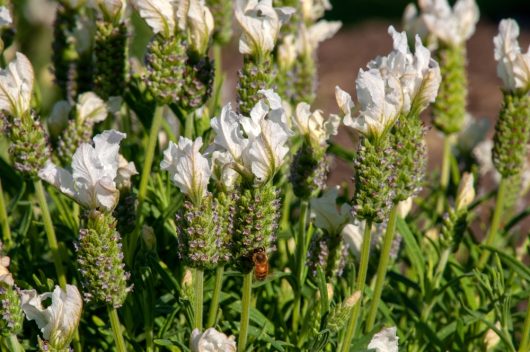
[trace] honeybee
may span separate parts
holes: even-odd
[[[252,260],[254,267],[255,278],[260,281],[264,280],[267,276],[269,272],[269,264],[268,257],[266,253],[265,249],[260,247],[260,248],[255,249],[252,255]]]

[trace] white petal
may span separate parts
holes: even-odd
[[[48,340],[53,326],[51,308],[50,310],[46,309],[42,306],[43,295],[39,296],[35,290],[22,290],[20,294],[21,302],[21,307],[25,314],[28,320],[35,320],[39,328],[42,331],[44,339]]]
[[[336,201],[339,187],[337,186],[326,189],[320,198],[310,199],[311,215],[315,220],[315,226],[325,230],[331,235],[339,234],[344,226],[349,220],[350,216],[348,211],[338,212]]]
[[[236,352],[236,345],[234,336],[229,337],[213,328],[208,328],[204,333],[200,333],[198,329],[193,330],[190,342],[190,348],[192,352]]]
[[[341,232],[341,236],[344,242],[348,247],[348,248],[352,253],[359,259],[363,240],[364,223],[360,224],[347,223],[343,228]]]
[[[374,335],[368,346],[368,349],[375,349],[376,352],[398,352],[398,338],[396,334],[396,327],[392,327],[390,328],[386,328]]]
[[[206,52],[211,34],[214,28],[214,22],[213,17],[209,9],[204,5],[204,1],[196,0],[189,0],[189,9],[187,15],[187,22],[190,45],[195,52],[202,55]]]
[[[164,37],[168,37],[174,33],[175,29],[175,21],[173,8],[169,0],[136,0],[135,4],[138,9],[140,15],[153,30],[154,33],[163,33]]]
[[[5,6],[0,6],[0,27],[9,26],[11,26],[13,22],[12,19],[9,9]]]
[[[76,106],[76,110],[77,118],[81,121],[90,120],[95,123],[100,122],[106,119],[108,113],[106,103],[93,92],[87,92],[80,95]]]
[[[272,6],[272,1],[243,1],[236,2],[236,7],[235,14],[236,18],[243,30],[239,43],[239,49],[240,53],[250,55],[261,55],[265,53],[270,52],[274,49],[275,42],[279,32],[281,24],[279,16]]]
[[[335,89],[335,97],[340,110],[343,114],[347,116],[350,115],[354,107],[354,104],[350,94],[343,90],[338,86],[336,86]]]
[[[48,160],[43,169],[39,170],[38,176],[43,180],[57,188],[63,193],[69,197],[74,198],[76,193],[74,186],[74,181],[73,176],[69,172],[62,168],[58,167]]]
[[[223,148],[229,152],[235,161],[238,161],[241,157],[242,151],[248,142],[245,138],[244,140],[239,123],[240,118],[232,109],[230,103],[223,107],[220,116],[211,120],[211,126],[216,134],[214,141],[215,144]]]
[[[30,109],[31,97],[34,80],[34,75],[32,66],[26,56],[18,52],[16,54],[15,60],[8,64],[7,68],[0,70],[0,110],[4,110],[14,115],[19,117]]]

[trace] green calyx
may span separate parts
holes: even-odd
[[[0,334],[6,337],[10,335],[17,335],[21,333],[24,319],[24,316],[21,308],[21,304],[18,292],[12,287],[3,282],[0,282],[0,315],[2,318],[0,321]]]
[[[394,193],[396,181],[394,161],[395,156],[389,138],[381,138],[376,140],[362,137],[359,148],[354,161],[355,171],[355,190],[352,207],[353,212],[358,219],[370,220],[379,223],[386,219],[391,207],[394,197]]]
[[[307,199],[319,192],[325,187],[328,173],[329,171],[329,165],[326,159],[325,153],[325,149],[321,147],[317,149],[314,148],[305,140],[302,145],[294,157],[290,169],[290,181],[293,186],[293,191],[296,196],[303,199]]]
[[[391,131],[390,138],[395,158],[394,165],[396,186],[395,191],[394,203],[396,204],[408,198],[421,190],[425,174],[427,159],[427,150],[424,138],[425,130],[422,122],[418,116],[409,116],[401,116],[394,125]]]
[[[453,252],[456,252],[466,230],[468,221],[467,213],[467,208],[460,210],[450,209],[449,212],[444,215],[443,220],[440,240],[443,248],[451,248]]]
[[[181,211],[176,217],[179,254],[187,266],[200,269],[212,269],[229,261],[230,259],[230,254],[228,250],[230,238],[224,222],[230,220],[221,218],[221,214],[226,216],[226,198],[221,205],[211,194],[203,198],[199,205],[186,200]]]
[[[167,38],[158,33],[152,39],[148,45],[145,60],[147,71],[144,78],[147,86],[159,105],[169,104],[177,102],[184,85],[184,74],[186,70],[186,66],[187,56],[184,41],[180,35],[174,35]]]
[[[261,98],[257,91],[269,88],[272,77],[272,69],[270,57],[268,53],[265,58],[256,58],[249,56],[244,56],[244,60],[242,69],[238,73],[239,80],[237,88],[238,105],[240,113],[246,116],[249,116],[251,110]]]
[[[127,29],[124,23],[115,24],[103,21],[97,21],[96,26],[95,43],[94,50],[95,60],[94,64],[93,89],[96,94],[104,100],[108,100],[111,96],[122,96],[126,86],[127,42]]]
[[[433,107],[433,113],[434,117],[433,122],[434,126],[445,134],[452,134],[460,131],[463,125],[466,111],[467,97],[468,92],[467,89],[468,84],[466,73],[466,49],[462,46],[453,46],[451,47],[442,47],[437,53],[437,61],[439,61],[442,80],[440,84],[438,94]]]
[[[122,306],[130,289],[127,285],[127,281],[129,277],[129,273],[125,271],[125,267],[120,234],[116,230],[116,220],[111,214],[103,213],[96,211],[92,211],[88,216],[85,228],[80,229],[79,234],[79,241],[76,246],[78,267],[82,277],[85,300],[100,303],[105,303],[117,308]]]
[[[47,160],[50,159],[51,153],[48,142],[48,137],[46,132],[40,121],[34,117],[32,113],[28,112],[25,116],[12,118],[7,127],[9,137],[12,143],[9,148],[9,153],[13,159],[15,169],[27,176],[31,178],[37,178],[39,170],[43,168]]]
[[[275,243],[278,226],[280,203],[276,189],[272,184],[268,183],[257,187],[248,187],[242,188],[239,192],[239,196],[236,200],[233,242],[233,253],[240,261],[241,267],[241,271],[248,273],[252,268],[252,255],[258,250],[263,250],[268,253],[275,249]]]
[[[530,96],[526,95],[515,95],[505,92],[503,104],[499,117],[495,127],[494,143],[492,153],[493,164],[499,173],[504,177],[512,176],[520,172],[524,164],[527,153],[527,146],[530,130]]]

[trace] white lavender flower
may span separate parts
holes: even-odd
[[[201,199],[204,197],[207,191],[207,186],[212,172],[208,160],[200,152],[203,143],[201,136],[194,141],[184,137],[179,138],[178,145],[170,141],[168,149],[164,153],[164,158],[160,165],[162,169],[168,171],[174,184],[196,204],[199,204]]]
[[[311,112],[309,104],[302,102],[297,105],[295,112],[292,116],[293,125],[296,127],[299,133],[309,139],[311,144],[317,146],[322,146],[326,145],[328,139],[332,136],[337,134],[341,118],[336,115],[331,115],[329,119],[325,120],[320,109]]]
[[[214,328],[210,328],[205,331],[202,334],[198,328],[193,330],[190,342],[190,347],[192,352],[235,352],[237,348],[234,335],[229,337],[223,333],[218,331]]]
[[[242,35],[239,41],[239,50],[241,54],[261,57],[265,54],[270,53],[274,48],[282,24],[286,22],[295,9],[289,7],[275,8],[272,5],[272,0],[237,0],[236,5],[235,16],[243,31]]]
[[[423,21],[431,33],[440,41],[449,46],[457,46],[461,45],[474,33],[476,24],[479,18],[479,10],[475,0],[458,0],[452,9],[447,0],[420,0],[419,5],[421,9]]]
[[[305,22],[308,23],[314,22],[320,18],[324,15],[325,11],[332,9],[331,3],[327,0],[300,0],[302,16]]]
[[[395,326],[390,328],[386,328],[375,334],[372,338],[367,348],[369,349],[373,349],[377,352],[398,352],[398,343],[397,330]]]
[[[93,92],[85,92],[79,96],[76,106],[76,119],[80,122],[90,120],[94,123],[100,122],[106,119],[108,112],[106,103]]]
[[[34,72],[31,64],[24,54],[17,52],[14,60],[8,64],[7,68],[0,70],[0,111],[4,111],[16,117],[20,117],[31,110],[31,101],[34,79]]]
[[[343,228],[351,219],[350,212],[351,214],[351,207],[346,203],[341,206],[340,211],[337,207],[336,201],[338,193],[339,187],[337,186],[326,189],[321,197],[312,199],[310,201],[311,217],[314,218],[315,226],[326,231],[329,234],[340,234]]]
[[[92,210],[99,209],[106,211],[112,211],[118,202],[119,192],[116,186],[115,179],[117,175],[119,163],[118,154],[120,140],[125,139],[125,134],[114,130],[110,130],[93,137],[94,146],[86,143],[81,144],[74,154],[72,160],[72,173],[49,162],[39,173],[39,177],[58,188],[63,193],[87,208]]]
[[[131,177],[138,174],[138,172],[133,161],[129,162],[120,154],[118,154],[118,167],[117,174],[115,180],[118,189],[127,188],[128,190],[131,186]]]
[[[248,179],[254,177],[258,183],[264,183],[271,179],[282,165],[289,150],[287,142],[292,133],[287,124],[285,111],[282,106],[280,97],[271,90],[263,90],[258,93],[265,95],[265,99],[260,100],[253,108],[249,117],[239,115],[232,110],[230,103],[222,109],[220,116],[212,119],[211,125],[216,134],[213,150],[226,153],[224,158],[232,168]]]
[[[192,51],[199,55],[205,55],[208,48],[209,40],[214,29],[214,19],[209,9],[205,5],[203,0],[189,0],[180,2],[183,4],[187,3],[188,7],[186,13],[186,26],[188,33],[188,38]]]
[[[503,82],[505,90],[512,91],[518,90],[527,91],[530,89],[530,47],[526,53],[522,53],[519,44],[517,40],[519,35],[519,27],[516,21],[512,19],[503,19],[499,25],[499,34],[494,38],[495,52],[495,60],[498,62],[497,67],[497,73]]]
[[[386,56],[377,58],[369,63],[367,70],[360,70],[356,83],[357,95],[359,103],[359,115],[355,118],[351,116],[353,102],[349,94],[336,87],[336,96],[340,109],[345,114],[344,124],[353,128],[366,135],[373,136],[380,136],[389,129],[401,114],[406,114],[412,111],[419,113],[431,102],[435,100],[441,80],[440,69],[437,63],[431,57],[430,51],[422,45],[420,38],[416,36],[415,53],[411,54],[405,32],[398,33],[391,25],[388,30],[393,39],[393,50]]]
[[[14,285],[14,281],[11,273],[10,273],[8,268],[10,264],[10,257],[0,255],[0,283],[4,283],[8,285],[8,286],[12,286]]]
[[[68,347],[74,335],[80,320],[82,309],[82,298],[76,286],[70,285],[66,285],[66,289],[62,290],[59,286],[55,287],[54,291],[38,295],[35,290],[25,290],[21,291],[21,306],[28,320],[35,320],[42,333],[43,338],[56,350],[63,350]],[[51,304],[44,309],[43,302],[51,298]]]

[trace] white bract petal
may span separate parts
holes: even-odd
[[[261,56],[273,50],[283,21],[286,21],[294,10],[290,8],[281,8],[275,9],[272,5],[272,0],[237,0],[236,5],[235,16],[243,31],[242,35],[239,41],[239,52],[246,55]]]
[[[235,352],[237,348],[234,335],[229,337],[223,333],[218,331],[213,328],[210,328],[205,331],[202,334],[199,329],[194,329],[190,341],[190,347],[192,352]]]
[[[284,37],[282,41],[278,46],[278,64],[281,70],[285,72],[291,68],[295,62],[297,57],[297,46],[295,42],[295,38],[293,34],[289,34]]]
[[[301,25],[299,34],[302,39],[298,41],[299,47],[298,51],[302,55],[313,56],[320,42],[327,40],[334,36],[338,31],[341,28],[342,24],[340,21],[329,21],[322,20],[306,29],[306,25]]]
[[[452,9],[447,0],[420,0],[419,4],[422,11],[422,18],[430,32],[438,39],[447,45],[456,46],[461,45],[474,33],[476,24],[479,18],[479,10],[475,0],[458,0]]]
[[[338,133],[338,126],[340,123],[340,117],[333,115],[328,120],[324,120],[320,110],[310,111],[310,105],[304,102],[302,102],[297,105],[295,113],[292,117],[293,124],[298,130],[300,134],[307,137],[314,146],[325,146],[330,136]]]
[[[350,95],[350,94],[343,90],[338,86],[336,86],[335,89],[335,97],[340,110],[346,116],[350,116],[351,119],[351,115],[352,111],[354,108],[354,103]]]
[[[238,173],[230,166],[234,161],[230,154],[225,151],[214,150],[208,152],[211,154],[211,158],[213,167],[212,176],[215,180],[221,184],[225,191],[232,190],[236,183],[238,177]]]
[[[0,70],[0,110],[5,111],[14,116],[20,117],[31,109],[31,101],[34,79],[34,72],[31,64],[24,54],[17,52],[14,60],[8,64],[7,68]]]
[[[0,284],[3,283],[7,284],[9,286],[13,286],[14,284],[14,280],[11,273],[10,273],[8,268],[10,264],[10,259],[8,256],[4,256],[0,255]]]
[[[497,67],[497,74],[503,80],[504,89],[511,91],[519,90],[528,91],[530,88],[530,47],[526,53],[522,53],[518,42],[519,28],[517,22],[512,19],[505,19],[500,22],[499,27],[499,34],[494,38],[495,52],[495,60],[498,62]]]
[[[189,0],[189,8],[187,14],[187,19],[188,37],[191,49],[199,55],[204,55],[208,48],[209,40],[214,28],[214,19],[209,9],[205,5],[203,0]]]
[[[77,102],[76,107],[76,117],[80,123],[81,122],[89,120],[95,123],[100,122],[106,119],[108,112],[106,103],[93,92],[87,92],[80,95]]]
[[[360,258],[360,254],[363,240],[364,222],[360,223],[349,223],[344,226],[341,232],[341,236],[344,242],[352,253],[352,254],[358,258]]]
[[[118,156],[118,166],[117,175],[115,181],[117,188],[120,189],[127,188],[128,190],[131,186],[131,177],[138,174],[137,170],[135,166],[134,162],[128,162],[120,153]]]
[[[331,3],[327,0],[300,0],[301,8],[302,12],[302,16],[305,22],[314,22],[320,18],[324,15],[325,11],[332,9]]]
[[[214,144],[220,148],[227,151],[230,154],[234,161],[240,161],[242,153],[248,143],[248,140],[244,138],[239,122],[241,119],[241,115],[239,115],[232,110],[230,102],[223,107],[219,117],[216,117],[211,120],[211,126],[216,134],[214,141]]]
[[[310,201],[311,216],[314,218],[315,224],[318,228],[325,230],[331,235],[340,234],[343,228],[351,219],[350,213],[351,207],[345,203],[339,211],[336,201],[338,193],[339,187],[337,186],[326,189],[321,197],[312,199]]]
[[[193,142],[189,139],[181,136],[177,144],[170,142],[169,146],[164,153],[164,158],[161,164],[161,168],[169,172],[171,179],[180,190],[194,201],[198,203],[205,195],[207,191],[207,186],[212,172],[208,161],[200,152],[203,143],[201,136]]]
[[[135,5],[138,10],[140,15],[152,29],[154,33],[161,33],[166,38],[170,36],[174,33],[176,25],[174,9],[170,0],[135,0]]]
[[[115,180],[118,168],[118,157],[119,143],[126,135],[120,132],[110,130],[102,133],[93,138],[94,146],[86,143],[81,144],[74,154],[72,160],[72,174],[50,162],[39,172],[39,177],[45,181],[60,189],[63,193],[89,209],[100,209],[106,211],[110,211],[114,209],[119,197],[119,192],[116,187]]]
[[[35,290],[25,290],[21,291],[21,306],[28,320],[35,320],[42,333],[43,338],[56,350],[62,350],[68,347],[74,335],[80,320],[82,309],[82,298],[76,286],[70,285],[66,285],[66,289],[62,290],[59,286],[55,287],[54,291],[38,295]],[[43,305],[43,302],[51,297],[51,304],[45,309]]]
[[[0,6],[0,27],[8,27],[12,25],[13,23],[11,14],[9,10],[6,6]]]
[[[397,330],[395,326],[390,328],[386,328],[375,334],[368,345],[368,349],[373,349],[377,352],[398,352],[398,343]]]

